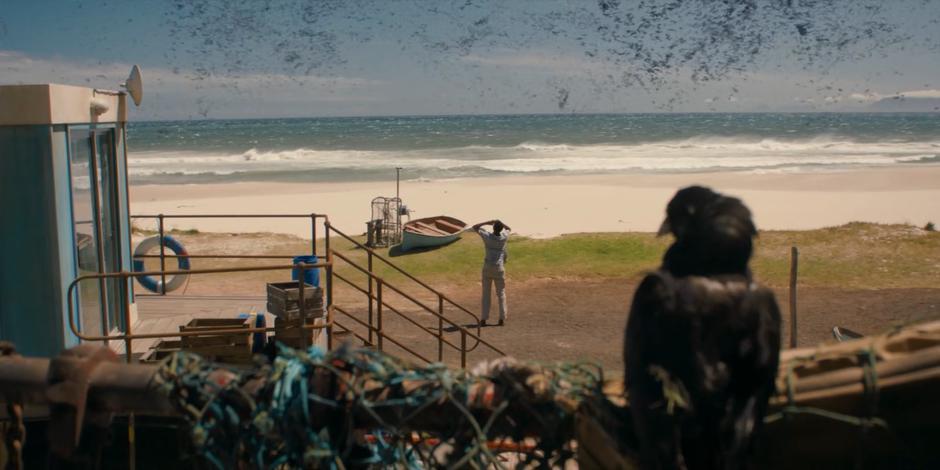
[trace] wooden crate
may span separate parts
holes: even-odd
[[[220,362],[231,362],[238,363],[250,361],[252,356],[250,339],[251,333],[247,331],[243,333],[211,334],[181,337],[181,350],[199,354],[208,359]],[[204,331],[218,329],[250,329],[249,318],[197,318],[190,321],[187,325],[179,327],[181,332]]]
[[[300,295],[298,283],[294,281],[271,283],[267,284],[267,303],[266,307],[269,312],[279,318],[296,319],[300,317],[300,308],[299,303]],[[308,319],[323,317],[323,289],[308,284],[304,284],[304,306]]]
[[[275,340],[293,348],[302,348],[313,344],[314,334],[315,330],[305,330],[301,328],[302,322],[300,318],[288,319],[277,317],[275,319],[275,333],[274,338]],[[312,324],[314,319],[308,319],[308,324]],[[307,343],[302,342],[305,335],[307,339]]]
[[[140,361],[144,363],[152,363],[161,361],[172,353],[180,351],[182,346],[182,342],[178,340],[162,340],[153,346],[141,357]]]

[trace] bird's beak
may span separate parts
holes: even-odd
[[[657,237],[660,237],[668,234],[671,233],[671,226],[668,218],[666,218],[661,225],[657,233]]]

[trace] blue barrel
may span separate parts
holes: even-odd
[[[319,288],[319,268],[312,268],[305,271],[305,283]],[[298,256],[293,258],[293,262],[295,265],[299,263],[310,264],[316,264],[318,260],[317,256],[310,255],[308,256]],[[298,280],[300,271],[296,266],[292,271],[292,280]]]
[[[252,354],[257,354],[262,353],[266,344],[266,332],[256,332],[252,334],[251,349]],[[237,318],[250,319],[252,324],[252,328],[266,328],[266,319],[264,313],[240,313]]]

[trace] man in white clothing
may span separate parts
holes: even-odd
[[[495,284],[497,297],[499,304],[499,326],[503,325],[507,315],[505,287],[505,263],[507,259],[507,246],[510,228],[499,220],[478,223],[472,227],[482,238],[485,248],[485,255],[482,273],[482,311],[481,324],[485,326],[489,316],[491,301],[491,286]],[[492,224],[494,230],[490,232],[481,227]]]

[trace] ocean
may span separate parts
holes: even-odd
[[[427,180],[515,175],[550,175],[627,173],[679,173],[721,171],[758,172],[815,172],[854,168],[940,164],[940,114],[832,114],[730,113],[724,114],[522,115],[476,116],[303,118],[280,119],[135,122],[128,125],[129,175],[134,184],[161,184],[247,181],[319,182],[324,181],[373,181],[394,179],[396,167],[401,167],[403,180]]]

